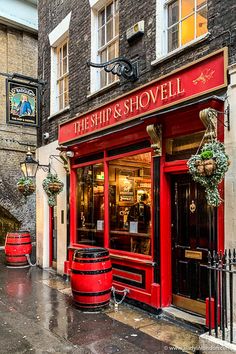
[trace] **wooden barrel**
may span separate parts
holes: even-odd
[[[71,285],[73,297],[76,305],[80,309],[84,311],[97,311],[106,307],[109,305],[111,295],[112,279],[112,268],[108,250],[101,248],[86,248],[84,249],[76,250],[74,253],[71,269]]]
[[[32,251],[32,247],[30,233],[27,231],[19,231],[15,232],[7,233],[5,243],[5,249],[6,261],[7,265],[18,267],[22,266],[29,265],[26,257],[26,253],[30,255]]]

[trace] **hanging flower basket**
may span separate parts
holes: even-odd
[[[48,184],[48,188],[51,193],[59,193],[63,187],[63,183],[61,182],[52,182]]]
[[[32,179],[24,177],[21,177],[17,183],[17,188],[19,191],[21,193],[26,197],[34,193],[36,188],[35,184]]]
[[[57,174],[53,174],[49,172],[47,175],[48,176],[44,179],[42,184],[43,188],[48,196],[48,205],[52,207],[56,205],[56,198],[59,193],[63,190],[64,185],[62,181],[58,178]]]
[[[219,194],[218,188],[218,184],[222,181],[230,163],[228,155],[225,152],[225,147],[221,142],[217,141],[212,141],[203,145],[199,154],[194,155],[188,160],[187,164],[191,175],[194,181],[200,183],[206,190],[206,197],[208,205],[216,207],[220,205],[222,201]]]

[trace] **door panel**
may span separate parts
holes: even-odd
[[[208,286],[206,265],[208,250],[215,249],[216,243],[216,214],[215,209],[207,205],[205,197],[205,190],[199,185],[192,180],[190,175],[185,174],[183,175],[174,175],[171,177],[172,193],[172,271],[173,303],[181,307],[197,312],[199,306],[196,306],[196,301],[204,301],[207,296],[207,290]]]

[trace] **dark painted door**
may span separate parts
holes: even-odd
[[[206,268],[208,251],[216,248],[216,213],[215,208],[209,207],[206,202],[204,189],[192,180],[190,175],[186,174],[172,176],[172,265],[172,274],[173,304],[180,307],[196,312],[204,314],[205,310],[205,300],[208,295],[208,281]]]

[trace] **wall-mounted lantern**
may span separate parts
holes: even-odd
[[[24,161],[20,163],[21,170],[23,174],[26,178],[34,178],[36,175],[38,168],[42,168],[45,171],[49,171],[50,169],[50,164],[46,165],[40,165],[38,161],[34,160],[32,152],[30,151],[30,147],[28,147],[28,152],[27,150],[26,156]]]

